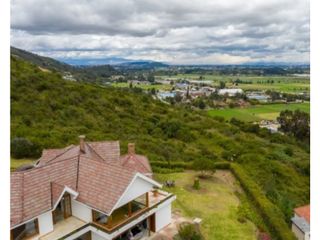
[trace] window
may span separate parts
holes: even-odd
[[[25,238],[33,236],[39,233],[38,224],[38,219],[35,219],[17,227],[15,229],[11,230],[11,235],[13,240],[21,240]]]

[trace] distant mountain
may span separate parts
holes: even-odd
[[[160,62],[152,61],[133,61],[131,62],[127,62],[120,64],[115,67],[119,68],[134,69],[149,69],[162,68],[166,68],[170,66],[168,65]]]
[[[47,57],[42,56],[20,49],[11,46],[11,56],[30,62],[42,68],[50,70],[59,72],[63,75],[66,73],[70,73],[76,81],[98,82],[108,78],[112,75],[118,73],[112,66],[108,65],[101,65],[79,66],[73,66],[69,64]]]
[[[59,58],[59,60],[65,63],[76,66],[81,66],[100,65],[116,65],[133,61],[128,59],[115,57],[110,57],[106,58],[83,58],[79,59],[69,58]]]

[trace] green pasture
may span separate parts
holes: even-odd
[[[250,122],[264,120],[274,120],[278,117],[280,112],[284,110],[294,110],[299,109],[306,112],[310,112],[310,103],[293,103],[291,104],[275,104],[261,105],[253,106],[245,108],[238,108],[216,109],[212,109],[207,112],[211,116],[217,116],[224,117],[227,121],[234,117],[242,121]]]
[[[189,171],[180,173],[164,174],[156,174],[155,178],[162,183],[166,180],[175,180],[176,186],[172,188],[165,188],[165,190],[173,193],[178,197],[173,203],[173,212],[178,211],[181,215],[190,219],[191,220],[197,217],[202,219],[201,227],[201,231],[206,239],[228,240],[232,239],[253,240],[257,239],[256,236],[256,227],[252,222],[248,221],[241,223],[238,220],[238,209],[241,203],[235,192],[242,191],[231,173],[227,171],[218,170],[211,179],[200,179],[200,190],[196,190],[192,188],[193,182],[198,173],[194,171]]]

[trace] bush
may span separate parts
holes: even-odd
[[[24,138],[14,138],[11,142],[11,155],[15,158],[19,159],[20,158],[29,157],[33,157],[37,155],[37,150],[34,144],[30,141]]]
[[[182,172],[185,170],[181,168],[166,168],[156,167],[152,167],[153,172],[156,173],[164,174],[173,173]]]
[[[236,164],[231,164],[231,170],[236,177],[239,181],[242,187],[249,197],[254,202],[257,209],[261,216],[265,221],[265,222],[275,239],[286,240],[294,240],[295,238],[293,234],[288,226],[284,220],[285,218],[282,213],[277,206],[270,202],[265,195],[261,190],[257,184],[244,172],[240,165]]]
[[[228,162],[216,162],[215,164],[214,162],[215,169],[222,169],[222,170],[226,169],[230,169],[230,163]]]
[[[200,182],[199,178],[195,178],[194,181],[193,188],[197,190],[201,189],[200,188]]]
[[[204,239],[200,232],[194,224],[188,223],[184,223],[179,226],[179,229],[178,234],[181,240],[202,240]]]

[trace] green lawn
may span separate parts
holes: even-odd
[[[253,84],[240,84],[236,87],[242,88],[244,90],[271,90],[292,93],[308,91],[310,90],[310,79],[306,77],[282,76],[256,76],[242,75],[238,76],[222,75],[212,75],[206,74],[208,75],[201,75],[203,78],[203,80],[208,80],[212,81],[214,85],[218,86],[220,81],[226,82],[226,87],[233,87],[231,82],[239,78],[240,80],[245,81],[251,81]],[[158,79],[171,79],[175,80],[184,79],[195,80],[199,80],[200,74],[178,74],[173,76],[157,76]],[[268,80],[274,83],[267,83]]]
[[[201,190],[194,190],[192,187],[193,181],[197,174],[195,171],[189,171],[181,173],[163,174],[156,174],[155,178],[162,183],[166,180],[175,180],[177,186],[173,188],[165,188],[165,190],[173,193],[178,197],[173,203],[173,210],[177,210],[181,212],[183,216],[191,218],[199,217],[203,220],[201,224],[201,230],[205,237],[205,239],[216,240],[228,240],[232,239],[251,240],[256,240],[256,227],[252,222],[248,221],[241,223],[237,220],[237,211],[240,201],[235,193],[237,191],[241,190],[238,184],[230,172],[218,170],[212,179],[206,180],[200,180]]]
[[[34,163],[35,159],[24,159],[26,158],[19,159],[11,158],[10,168],[12,172],[13,171],[17,168],[23,165],[27,164]]]
[[[243,121],[248,121],[248,122],[264,120],[274,120],[278,117],[280,112],[287,109],[290,110],[294,110],[299,109],[306,112],[310,112],[310,103],[294,103],[290,104],[275,104],[261,105],[253,106],[246,108],[238,108],[216,109],[212,109],[207,112],[211,116],[219,116],[223,117],[227,120],[229,120],[233,117]]]

